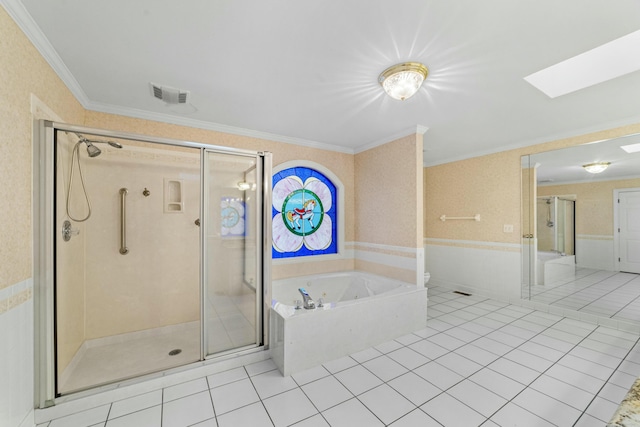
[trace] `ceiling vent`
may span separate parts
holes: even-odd
[[[190,92],[167,86],[161,86],[150,82],[152,93],[154,97],[163,101],[169,104],[186,104]]]

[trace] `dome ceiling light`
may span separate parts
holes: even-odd
[[[427,67],[420,63],[414,62],[407,62],[392,66],[383,71],[378,78],[379,82],[387,94],[393,98],[402,101],[407,99],[414,95],[420,88],[422,84],[428,75],[428,71]]]
[[[583,167],[587,172],[595,174],[600,173],[607,169],[610,164],[610,162],[598,162],[594,163],[588,164],[583,165]]]

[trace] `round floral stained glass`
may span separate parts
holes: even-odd
[[[294,191],[288,195],[283,204],[282,208],[282,212],[284,223],[288,230],[296,235],[303,236],[315,233],[322,223],[324,215],[323,205],[319,197],[314,193],[307,189],[300,189]]]
[[[245,213],[244,202],[241,200],[224,197],[221,201],[220,205],[221,209],[221,235],[224,237],[243,236],[245,232]]]
[[[238,211],[233,207],[229,206],[222,209],[221,215],[222,221],[222,227],[229,228],[233,228],[239,221],[240,217]]]
[[[335,209],[334,205],[335,195],[335,186],[318,172],[308,168],[292,168],[279,173],[278,180],[274,179],[272,205],[274,213],[272,226],[274,257],[289,256],[297,256],[330,253],[335,253]]]

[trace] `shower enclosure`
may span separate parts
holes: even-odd
[[[268,259],[270,255],[269,218],[265,204],[270,199],[271,155],[263,153],[44,122],[39,126],[40,140],[34,151],[36,266],[35,284],[37,372],[40,408],[50,404],[56,397],[193,363],[258,348],[266,341],[264,297],[269,282]]]
[[[542,196],[537,198],[537,219],[536,224],[538,242],[537,240],[538,251],[555,252],[571,255],[575,255],[575,201],[557,196]]]

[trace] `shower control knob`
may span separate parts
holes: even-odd
[[[195,220],[194,223],[196,226],[200,226],[201,224],[200,225],[200,220],[199,218]]]
[[[66,220],[65,220],[63,224],[62,232],[63,240],[66,242],[70,240],[73,235],[78,235],[81,231],[77,229],[73,229],[70,221]]]

